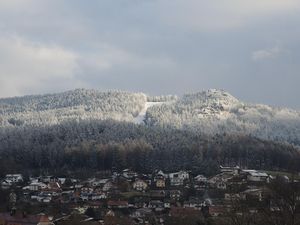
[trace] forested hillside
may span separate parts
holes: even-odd
[[[212,136],[170,128],[148,127],[125,122],[105,121],[91,121],[89,122],[72,122],[46,127],[26,127],[2,130],[0,134],[1,139],[0,152],[0,171],[10,172],[28,169],[35,171],[62,171],[88,169],[117,169],[132,168],[138,171],[149,172],[155,169],[162,169],[170,171],[185,169],[208,174],[216,172],[219,164],[228,165],[239,165],[243,167],[262,169],[294,169],[299,169],[300,151],[291,145],[262,140],[247,136],[238,136],[225,134]]]
[[[77,89],[77,90],[56,94],[29,96],[10,98],[4,99],[0,99],[0,127],[15,126],[26,126],[37,125],[41,126],[58,124],[67,121],[77,121],[95,119],[99,119],[103,120],[108,119],[113,119],[119,121],[132,121],[143,108],[147,99],[146,95],[139,93],[117,92],[101,92],[94,90]]]
[[[262,139],[287,142],[300,146],[300,112],[294,110],[283,108],[273,108],[266,105],[245,103],[238,100],[228,93],[224,91],[216,90],[209,90],[193,94],[185,95],[177,101],[170,104],[166,104],[150,108],[147,112],[146,119],[146,123],[151,126],[155,125],[166,126],[171,126],[180,129],[187,129],[191,131],[195,131],[210,134],[221,134],[223,133],[251,135]]]
[[[114,92],[102,92],[94,90],[77,89],[77,90],[54,94],[18,97],[14,98],[0,99],[0,127],[14,127],[55,125],[70,121],[108,120],[109,119],[120,121],[135,122],[140,112],[144,111],[147,102],[161,102],[146,109],[145,122],[147,126],[152,126],[171,127],[179,129],[184,129],[212,135],[226,133],[242,135],[251,135],[262,139],[280,141],[300,145],[300,112],[291,109],[270,107],[266,105],[245,103],[240,101],[225,91],[214,89],[193,94],[187,94],[180,98],[171,95],[167,96],[148,96],[142,93]]]
[[[230,165],[240,165],[244,167],[263,169],[299,169],[300,154],[299,150],[300,136],[300,115],[297,111],[266,106],[243,103],[224,91],[212,90],[186,95],[180,98],[173,96],[150,96],[140,93],[116,92],[101,92],[94,90],[80,89],[57,94],[0,99],[0,172],[11,172],[21,170],[46,170],[107,169],[115,168],[120,169],[128,167],[147,172],[159,168],[166,170],[188,169],[197,172],[204,172],[208,174],[216,170],[219,164]]]

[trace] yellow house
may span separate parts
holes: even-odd
[[[156,182],[156,187],[161,188],[165,188],[166,184],[165,179],[157,179]]]
[[[144,191],[148,188],[148,184],[144,181],[142,180],[138,180],[134,182],[133,185],[133,189],[134,189],[138,191]]]

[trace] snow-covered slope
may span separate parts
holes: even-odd
[[[187,94],[180,98],[173,96],[148,96],[142,93],[114,92],[102,92],[94,90],[89,90],[79,89],[62,93],[47,95],[27,96],[15,98],[0,99],[0,128],[11,127],[56,125],[71,120],[79,121],[102,120],[113,119],[111,120],[131,122],[137,124],[144,124],[147,126],[158,126],[171,127],[209,134],[224,133],[245,134],[269,140],[283,141],[295,144],[300,145],[300,112],[298,111],[285,108],[276,108],[265,105],[244,103],[240,101],[225,91],[213,89],[192,94]]]
[[[7,127],[33,125],[38,125],[38,126],[59,124],[63,122],[73,120],[77,121],[94,119],[99,120],[111,119],[119,121],[132,121],[143,108],[147,99],[146,95],[142,93],[134,93],[114,91],[102,92],[96,90],[76,89],[76,90],[53,94],[28,96],[12,98],[0,99],[0,127]]]
[[[166,102],[146,102],[143,109],[140,112],[137,117],[134,118],[133,122],[136,124],[144,124],[144,123],[146,116],[147,111],[150,107],[157,106],[164,104],[166,104]]]
[[[149,125],[171,125],[177,128],[182,128],[210,134],[221,133],[232,133],[253,135],[260,138],[281,141],[285,141],[299,145],[300,143],[300,112],[298,111],[285,108],[274,108],[266,105],[245,103],[240,101],[225,91],[212,89],[194,94],[185,95],[180,99],[172,104],[167,105],[163,105],[157,108],[151,108],[148,110],[146,123]]]

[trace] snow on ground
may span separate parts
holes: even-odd
[[[135,117],[133,122],[136,124],[143,124],[144,122],[144,118],[145,120],[146,113],[148,109],[149,108],[157,105],[161,105],[167,102],[146,102],[144,108],[142,109],[137,117]]]

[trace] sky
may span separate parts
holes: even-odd
[[[144,0],[0,0],[0,98],[14,96],[59,92],[77,88],[91,88],[101,90],[124,90],[134,92],[144,92],[152,95],[171,94],[181,95],[185,93],[196,92],[213,88],[224,89],[242,101],[300,109],[300,0]]]

